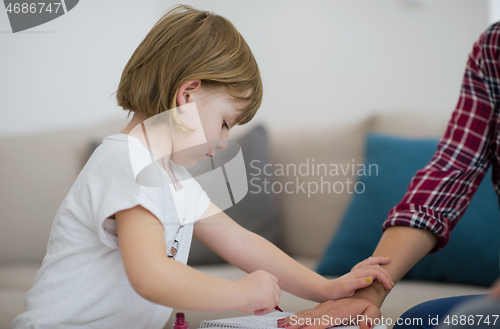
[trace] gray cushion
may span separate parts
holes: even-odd
[[[24,300],[26,291],[9,290],[0,290],[0,329],[8,329],[17,315],[23,313],[25,309],[24,306]]]
[[[8,263],[0,266],[0,290],[13,290],[28,291],[33,285],[34,279],[38,270],[41,266],[41,263],[33,262],[25,262],[27,263],[13,264]]]
[[[236,140],[241,147],[247,173],[247,180],[257,177],[254,186],[249,185],[249,191],[245,197],[239,202],[225,211],[225,213],[243,227],[253,232],[262,236],[276,245],[280,246],[280,228],[278,220],[276,203],[274,194],[264,192],[264,179],[269,179],[269,177],[265,176],[262,170],[265,165],[271,162],[269,154],[268,137],[266,130],[262,125],[258,125],[250,131]],[[199,242],[193,239],[193,241],[188,261],[189,265],[224,263],[223,259]],[[250,167],[250,163],[255,160],[259,160],[252,163]],[[257,172],[261,174],[256,176]],[[260,170],[256,169],[257,166]]]

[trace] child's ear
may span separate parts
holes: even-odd
[[[199,79],[195,80],[191,80],[184,83],[180,86],[177,95],[177,102],[178,106],[181,106],[187,104],[192,94],[198,92],[201,88],[201,81],[202,80]]]

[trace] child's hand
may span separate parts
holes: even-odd
[[[234,296],[238,299],[235,302],[236,307],[235,309],[241,312],[254,312],[255,315],[263,315],[271,312],[278,305],[280,298],[281,290],[278,284],[278,279],[272,274],[262,270],[258,270],[249,274],[235,282],[237,286],[238,293]]]
[[[373,283],[374,279],[376,279],[381,282],[386,289],[389,290],[394,286],[391,278],[387,271],[378,264],[387,264],[390,262],[390,258],[380,257],[371,257],[354,266],[350,272],[334,280],[328,281],[330,295],[330,299],[338,299],[352,296],[357,289],[365,288]]]

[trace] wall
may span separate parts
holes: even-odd
[[[474,42],[493,17],[488,11],[488,6],[492,7],[492,0],[360,0],[269,1],[259,0],[245,1],[213,0],[207,1],[184,1],[196,8],[211,10],[230,19],[249,43],[260,66],[265,90],[264,101],[255,120],[271,127],[324,124],[366,114],[375,109],[403,108],[408,110],[451,112],[456,104],[467,56]],[[126,112],[116,106],[116,99],[111,94],[116,90],[122,70],[131,54],[164,11],[177,2],[154,0],[143,1],[121,0],[92,1],[86,0],[62,17],[24,32],[12,34],[4,7],[0,11],[0,134],[23,134],[63,127],[74,127],[126,116]]]

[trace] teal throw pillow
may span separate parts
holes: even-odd
[[[372,169],[371,175],[360,176],[359,181],[366,187],[363,193],[355,194],[345,214],[339,229],[329,245],[317,270],[321,275],[342,275],[350,271],[352,267],[360,261],[371,256],[382,234],[381,227],[387,216],[390,209],[400,202],[405,193],[414,174],[429,162],[437,148],[438,139],[407,139],[374,134],[368,134],[366,144],[366,166],[377,164],[378,174]],[[451,235],[450,241],[443,250],[426,256],[407,273],[405,279],[438,281],[489,286],[499,277],[500,215],[497,197],[493,189],[490,169],[476,192],[470,205]]]

